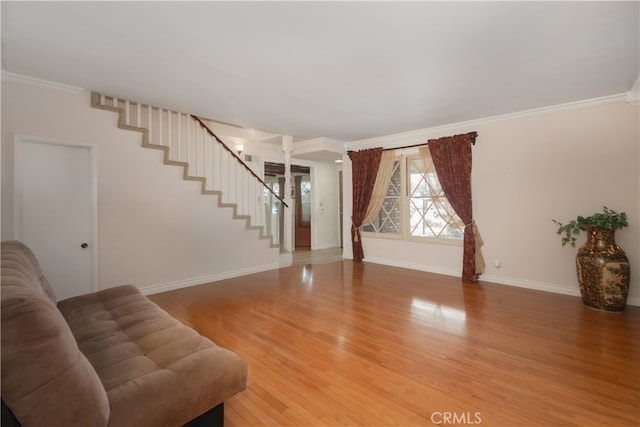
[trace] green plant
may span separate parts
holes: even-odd
[[[557,235],[562,235],[562,247],[569,243],[575,248],[576,243],[576,236],[588,226],[596,226],[608,229],[616,229],[628,226],[627,217],[626,213],[622,212],[620,213],[603,206],[603,212],[594,214],[587,217],[579,216],[575,219],[565,224],[553,219],[552,221],[558,225]]]

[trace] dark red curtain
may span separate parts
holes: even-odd
[[[464,233],[464,247],[462,280],[466,282],[473,282],[477,281],[475,254],[475,239],[473,231],[473,220],[471,186],[472,146],[476,133],[469,134],[457,135],[428,141],[428,145],[435,169],[439,180],[446,197],[456,213],[465,224]]]
[[[350,158],[352,163],[352,183],[353,191],[351,239],[352,237],[353,257],[353,261],[362,261],[364,255],[361,241],[360,228],[369,204],[373,190],[383,150],[382,148],[375,148],[365,150],[348,152]]]

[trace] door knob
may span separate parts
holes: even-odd
[[[81,248],[86,249],[88,246],[88,244],[86,243],[82,243],[81,246]]]

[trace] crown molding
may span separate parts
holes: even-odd
[[[86,89],[79,87],[46,80],[2,70],[2,74],[1,78],[3,83],[8,82],[12,82],[34,86],[44,87],[67,91],[68,92],[79,93],[84,91]]]
[[[500,121],[529,116],[534,115],[579,108],[615,102],[625,101],[628,95],[623,93],[572,102],[537,108],[477,119],[410,131],[351,142],[345,144],[346,150],[361,147],[369,147],[376,143],[382,143],[387,142],[391,138],[398,139],[416,136],[420,137],[426,134],[446,134],[453,129],[468,128],[491,122]]]

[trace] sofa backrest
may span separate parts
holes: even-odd
[[[21,242],[9,241],[1,244],[1,390],[2,399],[23,426],[83,425],[88,426],[107,426],[109,419],[109,401],[103,385],[91,364],[79,350],[71,330],[56,306],[55,297],[32,251]]]
[[[2,242],[2,278],[6,280],[12,280],[13,283],[19,283],[30,286],[42,294],[48,297],[54,304],[57,303],[55,294],[46,277],[45,277],[37,259],[33,253],[26,245],[21,242],[13,240]]]

